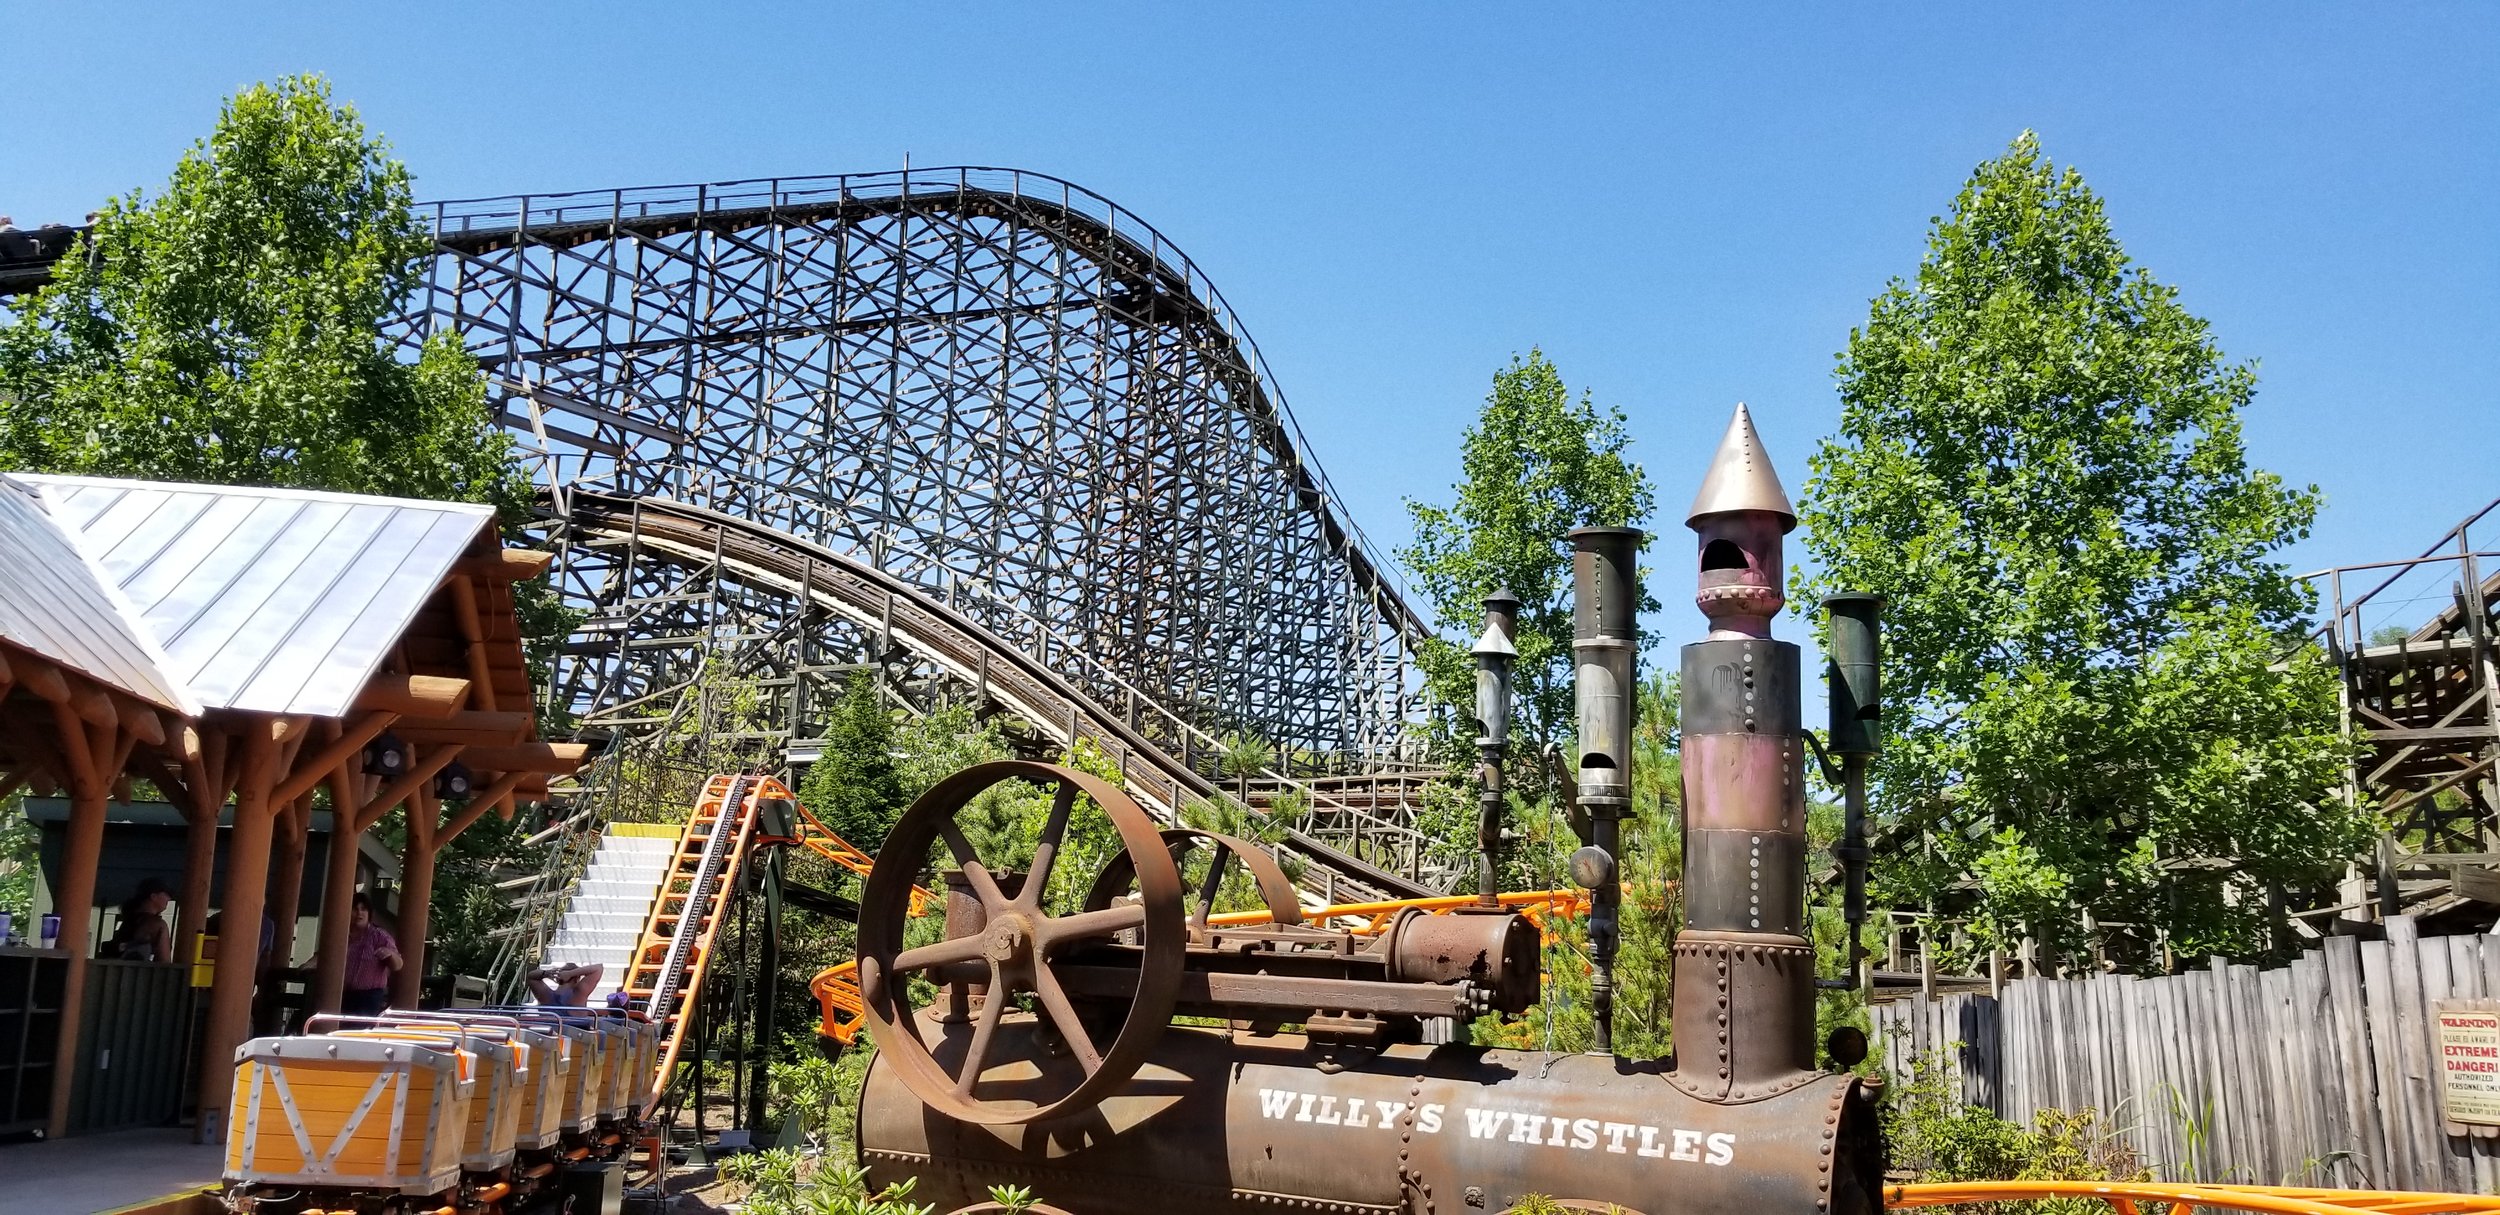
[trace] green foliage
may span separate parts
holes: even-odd
[[[1508,589],[1521,599],[1513,717],[1514,748],[1525,778],[1544,783],[1532,768],[1540,749],[1569,732],[1572,710],[1569,530],[1583,526],[1641,526],[1652,512],[1653,494],[1641,467],[1624,456],[1629,443],[1621,410],[1598,408],[1585,392],[1575,403],[1552,362],[1536,349],[1495,374],[1484,409],[1462,439],[1462,478],[1448,507],[1409,500],[1417,541],[1399,555],[1413,573],[1444,637],[1426,637],[1418,654],[1434,701],[1453,711],[1448,742],[1472,743],[1473,667],[1470,647],[1483,628],[1481,599],[1496,589]]]
[[[1849,588],[1887,596],[1887,750],[1874,771],[1875,809],[1898,834],[1930,843],[1890,854],[1876,872],[1891,900],[1931,906],[1966,876],[1978,881],[1971,930],[1978,947],[2031,935],[2059,949],[2082,945],[2079,913],[2148,926],[2186,952],[2247,952],[2265,947],[2265,888],[2325,877],[2368,838],[2370,821],[2330,795],[2342,762],[2331,673],[2303,657],[2278,668],[2308,601],[2272,554],[2308,532],[2319,497],[2247,465],[2239,415],[2254,397],[2254,368],[2225,363],[2204,322],[2126,257],[2081,175],[2050,163],[2027,132],[2003,156],[1980,165],[1932,233],[1916,277],[1891,283],[1839,359],[1842,426],[1814,455],[1801,515],[1813,564],[1796,577],[1794,602]],[[2229,867],[2180,873],[2165,860],[2228,857]]]
[[[38,866],[39,831],[23,812],[23,795],[14,795],[0,801],[0,912],[12,915],[12,931],[23,936],[34,936],[33,893]]]
[[[916,1184],[908,1180],[873,1194],[867,1189],[865,1168],[835,1164],[787,1148],[733,1156],[723,1161],[719,1172],[724,1179],[748,1187],[741,1208],[750,1215],[929,1215],[935,1204],[912,1204],[906,1200]]]
[[[1662,1057],[1671,1047],[1671,946],[1682,921],[1680,702],[1676,676],[1662,670],[1651,672],[1637,688],[1633,739],[1634,777],[1631,815],[1622,822],[1624,850],[1620,863],[1624,891],[1615,972],[1615,1049],[1625,1057]],[[1545,983],[1538,1006],[1510,1025],[1483,1018],[1473,1026],[1473,1041],[1522,1049],[1585,1050],[1593,1044],[1586,919],[1575,918],[1553,924],[1544,952]],[[1553,889],[1567,885],[1565,860],[1580,840],[1551,804],[1512,799],[1510,820],[1522,830],[1512,857],[1522,870],[1518,888]]]
[[[513,923],[512,891],[497,889],[498,882],[537,871],[545,865],[551,844],[525,842],[544,822],[534,811],[523,809],[507,820],[488,815],[477,820],[438,853],[434,892],[429,921],[427,966],[431,972],[483,976],[491,971],[501,943],[492,933]]]
[[[248,88],[228,101],[212,134],[184,154],[163,194],[112,199],[99,215],[83,255],[63,258],[49,287],[12,305],[16,321],[0,331],[0,467],[229,484],[263,484],[525,506],[529,487],[510,462],[510,440],[490,424],[482,377],[453,334],[437,334],[409,361],[381,333],[416,284],[431,241],[412,208],[408,172],[316,76]]]
[[[882,843],[904,805],[896,759],[894,722],[871,677],[864,671],[853,674],[827,725],[822,753],[810,767],[798,792],[801,802],[839,836],[872,854]]]
[[[1249,782],[1259,773],[1275,765],[1278,758],[1277,749],[1268,740],[1252,732],[1236,730],[1226,733],[1217,742],[1222,749],[1218,759],[1219,776],[1237,782],[1240,794],[1246,800],[1249,796]]]
[[[825,1149],[838,1133],[848,1137],[842,1110],[848,1088],[842,1068],[809,1044],[793,1038],[783,1042],[769,1066],[768,1085],[772,1104],[778,1117],[796,1116],[812,1146]],[[846,1053],[845,1059],[856,1053],[864,1059],[866,1051]]]
[[[2121,1135],[2097,1110],[2039,1110],[2029,1128],[2005,1119],[1984,1107],[1964,1103],[1960,1095],[1960,1070],[1949,1057],[1941,1052],[1911,1061],[1911,1080],[1891,1094],[1880,1115],[1893,1170],[1911,1173],[1918,1182],[2021,1180],[2143,1181],[2152,1177]],[[2023,1207],[2059,1215],[2094,1215],[2108,1208],[2094,1199],[2050,1199]],[[1979,1204],[2011,1210],[2010,1204]]]

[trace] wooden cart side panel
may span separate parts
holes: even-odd
[[[468,1113],[464,1087],[450,1077],[449,1063],[259,1058],[239,1065],[226,1154],[226,1176],[245,1183],[368,1186],[417,1193],[434,1193],[456,1182],[459,1169],[458,1138],[444,1129],[462,1126]]]
[[[524,1044],[526,1067],[514,1113],[515,1126],[514,1141],[519,1147],[538,1148],[552,1145],[559,1137],[562,1109],[562,1084],[565,1078],[562,1065],[563,1043],[559,1038],[533,1034]]]

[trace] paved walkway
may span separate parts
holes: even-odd
[[[0,1146],[0,1215],[94,1215],[217,1184],[222,1165],[218,1145],[195,1144],[187,1127],[123,1132]]]

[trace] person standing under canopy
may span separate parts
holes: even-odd
[[[352,1016],[375,1016],[388,1007],[388,992],[392,973],[400,970],[405,963],[393,934],[373,922],[371,904],[367,895],[360,892],[354,896],[351,926],[348,936],[341,1011]]]
[[[139,883],[131,899],[121,904],[115,934],[98,956],[126,961],[165,962],[174,960],[170,932],[162,914],[171,901],[171,891],[163,880],[150,876]]]

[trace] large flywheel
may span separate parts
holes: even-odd
[[[1131,1079],[1168,1026],[1181,984],[1188,940],[1180,873],[1151,815],[1111,783],[1068,767],[1011,759],[975,765],[941,781],[913,804],[888,836],[864,888],[857,946],[858,974],[869,1034],[900,1079],[931,1109],[963,1122],[1025,1124],[1088,1109]],[[1066,856],[1072,821],[1094,813],[1109,818],[1136,881],[1137,899],[1086,911],[1071,897],[1065,914],[1054,910],[1051,874]],[[1011,779],[1052,789],[1051,806],[1023,872],[982,856],[957,816],[981,793]],[[1122,1011],[1096,997],[1081,1007],[1055,969],[1066,956],[1112,943],[1134,950],[1135,983]],[[941,845],[954,869],[946,940],[906,947],[912,889]],[[1045,1047],[1045,1066],[991,1070],[1037,1044]],[[913,977],[935,983],[939,994],[929,1007],[915,1007]]]

